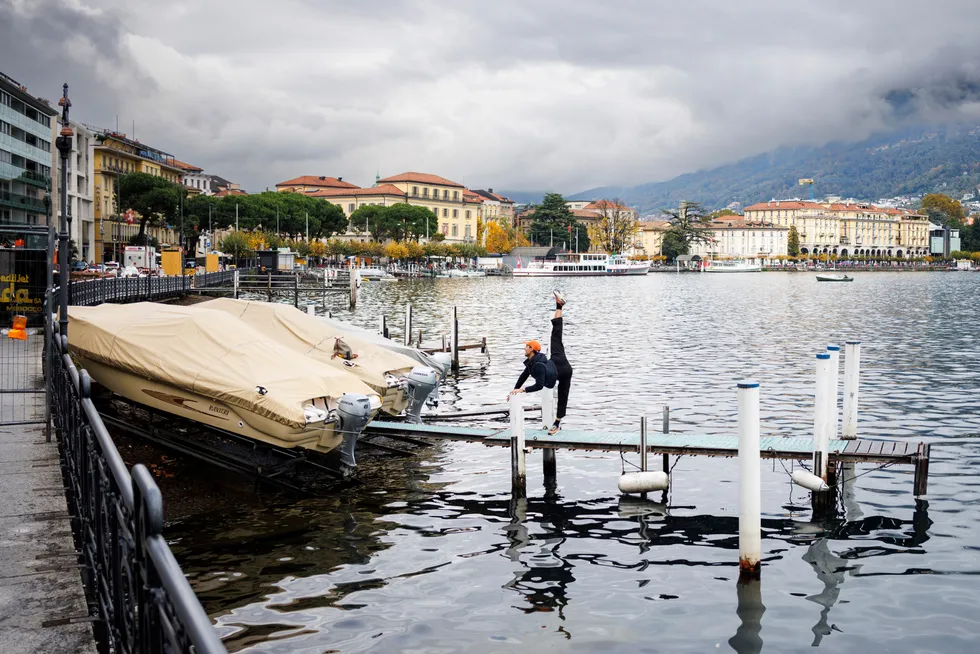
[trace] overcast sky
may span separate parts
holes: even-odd
[[[383,177],[409,170],[435,173],[476,188],[575,192],[599,185],[633,185],[729,162],[781,146],[860,138],[900,122],[980,120],[980,40],[976,35],[978,5],[974,0],[787,2],[783,0],[447,0],[443,1],[197,0],[0,0],[0,69],[37,95],[55,100],[64,81],[69,82],[73,117],[99,127],[118,127],[141,141],[258,191],[300,174],[340,176],[370,186],[378,169]]]

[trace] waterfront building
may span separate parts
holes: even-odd
[[[212,195],[211,186],[211,176],[205,174],[202,168],[193,165],[179,160],[174,160],[174,164],[182,170],[181,177],[181,183],[186,187],[189,196],[203,195],[208,196]]]
[[[477,221],[481,216],[481,203],[476,202],[472,197],[468,200],[463,196],[467,189],[461,184],[437,175],[414,172],[407,172],[377,180],[377,184],[390,184],[401,190],[410,204],[427,207],[437,216],[439,225],[438,230],[444,235],[447,242],[475,242]]]
[[[217,175],[212,174],[208,175],[210,189],[213,196],[222,197],[226,195],[247,195],[246,191],[242,190],[239,183],[232,182]]]
[[[484,220],[496,219],[507,224],[512,224],[514,215],[514,201],[499,194],[494,193],[492,188],[485,191],[479,189],[471,191],[482,198],[483,216]]]
[[[0,225],[47,225],[44,197],[52,189],[51,207],[59,206],[56,186],[52,183],[53,172],[57,170],[58,153],[54,145],[58,129],[56,117],[58,113],[46,100],[32,96],[23,85],[0,72]]]
[[[73,133],[72,150],[68,157],[67,174],[68,218],[70,218],[69,238],[74,241],[79,261],[93,262],[96,245],[95,230],[95,213],[94,192],[95,188],[94,161],[95,133],[83,124],[71,121]],[[60,203],[52,207],[52,212],[60,217]],[[55,180],[56,185],[60,183],[60,173]]]
[[[713,220],[710,228],[712,236],[711,241],[692,243],[690,254],[708,258],[731,258],[769,260],[779,256],[786,256],[788,252],[788,237],[789,227],[775,225],[768,222],[754,222],[738,215],[721,217]]]
[[[405,203],[430,209],[436,217],[430,233],[441,232],[449,243],[475,242],[477,222],[482,216],[483,198],[467,189],[461,184],[436,175],[413,172],[409,172],[377,180],[375,186],[363,189],[355,186],[334,186],[306,192],[311,197],[323,198],[340,207],[348,218],[359,208],[366,205],[388,206],[398,203]],[[368,238],[361,229],[361,234],[349,229],[346,238]],[[291,185],[300,189],[301,184]]]
[[[312,193],[323,190],[344,189],[356,189],[361,188],[356,185],[343,181],[342,177],[336,178],[325,176],[315,176],[309,175],[302,176],[276,184],[276,192]]]
[[[638,225],[637,239],[634,246],[635,254],[644,255],[648,257],[660,256],[663,252],[662,247],[664,234],[670,226],[670,223],[666,221],[641,221]]]
[[[175,184],[180,184],[182,170],[172,155],[129,138],[124,134],[107,130],[95,135],[94,159],[95,171],[95,234],[94,263],[100,263],[111,259],[119,261],[122,250],[139,231],[139,219],[126,214],[129,207],[121,206],[117,192],[119,180],[124,174],[140,172],[161,177]],[[179,236],[173,228],[165,225],[148,225],[147,234],[156,239],[160,246],[179,243]]]
[[[930,255],[946,258],[950,257],[951,252],[957,251],[961,249],[961,242],[959,230],[946,225],[935,225],[930,223],[930,244],[929,251]]]
[[[801,254],[824,254],[842,256],[883,256],[905,258],[926,256],[929,252],[929,225],[927,217],[910,210],[859,203],[792,201],[773,201],[754,204],[745,208],[745,221],[756,223],[768,223],[781,227],[796,227],[800,237]]]

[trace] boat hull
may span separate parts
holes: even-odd
[[[849,282],[853,281],[853,278],[846,275],[816,275],[817,281],[822,282]]]
[[[334,424],[315,423],[303,429],[297,429],[243,409],[118,369],[87,358],[75,353],[74,357],[78,365],[88,371],[92,378],[107,389],[133,402],[248,438],[287,449],[299,447],[325,453],[336,449],[342,442],[342,434],[334,429]]]

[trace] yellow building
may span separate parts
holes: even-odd
[[[96,137],[98,143],[94,148],[94,182],[95,234],[94,263],[101,263],[110,258],[118,260],[122,249],[139,230],[138,217],[130,222],[125,219],[127,208],[123,197],[121,207],[117,192],[119,178],[127,173],[140,172],[161,177],[175,184],[180,184],[182,170],[171,155],[128,138],[123,134],[108,131]],[[164,227],[147,226],[147,234],[157,239],[160,245],[178,243],[179,238],[175,230]]]
[[[316,176],[309,175],[302,176],[276,184],[276,191],[278,192],[312,193],[325,190],[342,189],[358,189],[358,186],[342,180],[342,178],[336,178],[325,176]]]
[[[806,201],[770,201],[749,206],[744,210],[745,220],[789,228],[796,227],[800,240],[801,254],[829,254],[843,257],[856,256],[920,257],[928,255],[929,222],[926,216],[911,211],[865,204],[829,203]]]
[[[637,233],[637,237],[634,248],[635,254],[644,255],[648,257],[658,256],[662,254],[663,237],[665,232],[669,229],[671,223],[664,221],[643,221],[638,223],[639,228]]]
[[[468,191],[463,185],[435,175],[409,172],[378,180],[376,186],[368,188],[326,188],[306,193],[311,197],[323,198],[340,207],[348,217],[360,207],[368,205],[390,206],[399,202],[429,208],[436,215],[436,221],[431,227],[431,233],[441,232],[445,237],[446,242],[476,242],[477,219],[482,218],[482,199],[477,195]],[[368,227],[359,227],[362,232]]]

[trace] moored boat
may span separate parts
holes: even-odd
[[[516,267],[511,274],[518,277],[578,276],[605,276],[644,275],[648,273],[650,268],[650,261],[634,261],[624,255],[610,255],[603,253],[569,253],[557,255],[555,260],[533,260],[525,267]]]
[[[817,274],[816,277],[817,281],[824,282],[852,282],[854,278],[842,273],[827,273],[825,274]]]
[[[300,354],[224,312],[151,303],[105,305],[69,308],[69,347],[72,355],[96,382],[128,400],[238,435],[284,448],[305,448],[321,452],[340,450],[341,459],[347,466],[355,466],[354,451],[357,437],[381,407],[380,395],[354,376]]]
[[[742,260],[709,260],[705,262],[704,272],[713,273],[732,273],[761,272],[761,266],[757,264],[752,263]]]
[[[439,379],[437,372],[430,367],[422,366],[413,358],[371,343],[353,334],[342,334],[325,322],[291,306],[283,304],[219,298],[194,306],[201,309],[221,311],[231,315],[276,341],[299,353],[339,370],[354,375],[382,397],[382,411],[396,417],[410,405],[415,418]],[[420,396],[411,402],[413,393]]]

